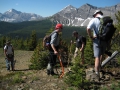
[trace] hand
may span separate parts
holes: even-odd
[[[80,51],[81,52],[84,50],[81,48]]]
[[[55,52],[53,53],[57,55],[59,53],[57,51],[53,51]]]

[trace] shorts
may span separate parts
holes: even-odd
[[[93,42],[93,47],[94,53],[94,57],[99,57],[104,54],[105,51],[107,46],[107,42],[103,41],[98,42],[100,41],[97,39],[96,38]]]

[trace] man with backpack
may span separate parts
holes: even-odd
[[[77,31],[73,31],[73,36],[74,36],[76,40],[77,41],[73,43],[76,43],[76,48],[74,54],[74,58],[78,55],[78,51],[82,52],[81,53],[80,57],[82,60],[81,64],[84,64],[84,51],[86,43],[86,37],[79,35]]]
[[[112,23],[113,23],[113,21],[109,16],[103,17],[103,14],[101,10],[96,10],[93,15],[94,18],[90,21],[87,27],[87,32],[89,36],[93,42],[93,46],[95,61],[95,75],[97,80],[99,80],[99,72],[100,70],[102,57],[104,53],[105,53],[107,48],[110,43],[110,39],[111,40],[114,33],[116,29],[114,27]],[[93,36],[91,32],[92,31],[93,28]]]
[[[12,71],[14,71],[14,50],[12,45],[9,40],[5,43],[7,44],[4,46],[4,52],[6,61],[6,65],[8,72],[10,69],[10,64],[11,66]]]
[[[62,32],[63,26],[62,24],[58,24],[55,26],[55,30],[50,34],[50,40],[49,44],[50,43],[49,47],[50,57],[50,61],[48,63],[47,70],[47,74],[50,75],[54,75],[55,74],[53,68],[55,66],[56,62],[57,56],[59,53],[58,52],[59,46],[60,36],[59,38],[59,33]],[[49,43],[47,43],[47,44],[48,44]]]

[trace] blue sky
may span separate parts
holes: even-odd
[[[0,13],[3,13],[11,9],[15,9],[19,11],[29,13],[33,13],[43,16],[43,17],[50,16],[58,12],[64,8],[69,5],[71,5],[77,8],[78,8],[87,3],[93,5],[93,6],[102,7],[111,6],[115,5],[119,3],[120,5],[120,0],[0,0]]]

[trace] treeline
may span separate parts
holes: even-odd
[[[0,35],[3,36],[18,37],[26,38],[30,36],[31,33],[34,29],[36,32],[38,37],[43,37],[45,32],[49,30],[51,28],[52,24],[50,20],[43,20],[41,21],[30,21],[18,23],[12,23],[4,22],[0,22]]]
[[[7,36],[2,36],[0,39],[0,48],[3,48],[5,45],[7,40],[10,40],[12,45],[13,45],[14,49],[25,50],[30,50],[31,51],[32,50],[33,51],[36,47],[38,43],[38,40],[36,36],[36,32],[34,31],[33,30],[29,38],[25,38],[27,39],[17,37],[15,38]]]
[[[47,20],[35,21],[29,21],[17,23],[16,23],[0,22],[0,36],[7,36],[17,38],[15,37],[24,38],[28,38],[33,30],[37,31],[36,32],[36,36],[39,38],[43,38],[45,34],[50,28],[54,29],[55,25],[56,24],[52,25],[54,24],[49,20],[45,19]],[[74,27],[70,26],[72,27],[64,27],[63,32],[63,37],[65,38],[67,37],[71,37],[71,33],[74,29],[75,30],[82,32],[82,34],[85,34],[85,30],[82,30],[86,28],[84,27]],[[70,36],[65,36],[68,35]]]

